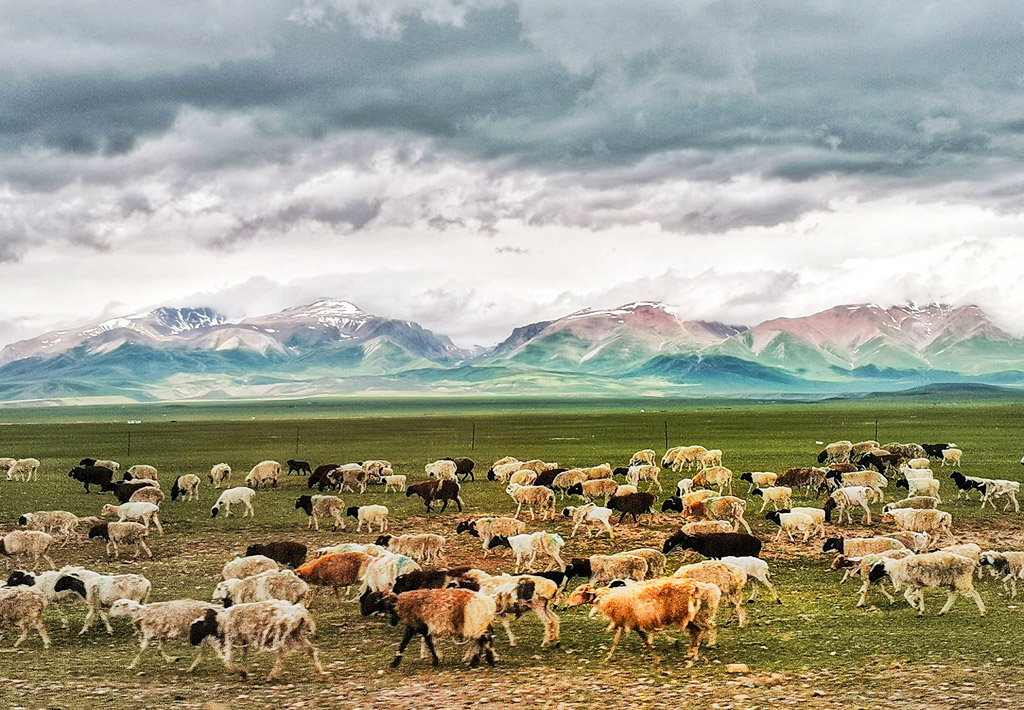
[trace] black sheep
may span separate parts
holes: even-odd
[[[336,464],[325,464],[317,467],[310,476],[307,483],[307,488],[313,488],[315,484],[321,494],[329,486],[335,485],[329,475],[339,466]]]
[[[287,541],[272,541],[268,543],[250,545],[245,552],[245,556],[263,555],[283,565],[293,568],[297,568],[305,562],[308,550],[307,546],[299,542]]]
[[[102,486],[104,484],[109,484],[112,480],[113,472],[109,469],[92,465],[82,466],[72,468],[69,472],[69,477],[83,483],[86,493],[89,493],[89,486],[92,485]]]
[[[416,570],[398,576],[392,588],[392,593],[396,594],[417,589],[430,588],[444,588],[454,586],[472,589],[477,592],[480,588],[476,581],[464,577],[472,569],[468,566],[448,569]]]
[[[634,522],[639,522],[638,515],[650,513],[652,508],[656,501],[656,495],[646,492],[639,492],[637,493],[630,493],[620,496],[610,496],[607,502],[607,507],[614,510],[623,512],[617,524],[621,525],[624,518],[628,515],[632,516]]]
[[[882,454],[868,453],[859,459],[859,465],[866,469],[869,468],[874,468],[880,473],[884,475],[888,467],[894,468],[899,465],[899,456],[896,454]]]
[[[661,510],[664,513],[674,512],[681,513],[683,509],[683,504],[680,497],[668,497],[663,503]]]
[[[540,473],[537,477],[532,485],[539,486],[551,487],[554,480],[557,475],[564,472],[569,469],[561,468],[556,468]]]
[[[444,501],[440,512],[443,513],[450,501],[455,501],[459,512],[462,512],[462,501],[459,496],[460,486],[457,482],[449,480],[441,480],[433,479],[408,486],[406,493],[406,498],[416,494],[423,499],[428,512],[432,512],[432,503],[436,501]]]
[[[288,475],[292,475],[293,473],[308,474],[312,474],[312,470],[309,462],[289,459],[286,462],[289,467]]]
[[[97,460],[93,458],[84,458],[79,462],[79,466],[86,467],[95,466]]]
[[[923,444],[922,447],[929,458],[935,458],[940,459],[943,457],[943,453],[946,449],[951,448],[950,444]]]
[[[733,556],[741,557],[745,556],[758,557],[761,549],[762,543],[757,537],[743,533],[730,532],[724,533],[710,533],[694,535],[688,535],[682,531],[678,531],[667,539],[663,546],[663,553],[667,554],[676,547],[680,547],[685,550],[692,550],[709,559],[717,559],[722,557]]]
[[[441,460],[453,461],[456,465],[456,475],[460,477],[463,482],[468,478],[475,481],[475,476],[473,472],[476,463],[471,459],[464,457],[449,457]]]
[[[128,502],[133,494],[142,488],[149,487],[149,483],[141,483],[120,481],[118,482],[110,482],[101,484],[101,490],[105,492],[113,492],[120,502],[124,503]]]

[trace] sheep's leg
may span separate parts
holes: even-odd
[[[513,647],[516,646],[516,641],[509,622],[506,615],[500,615],[500,619],[508,637],[509,645]]]
[[[518,517],[521,511],[522,505],[520,501],[515,514],[513,518],[518,520]]]
[[[140,539],[136,547],[139,548],[146,553],[147,556],[151,559],[153,558],[153,554],[150,549],[146,544],[144,540]],[[136,551],[136,558],[138,555],[138,549]]]
[[[545,636],[541,647],[545,647],[550,644],[559,645],[560,641],[560,620],[553,612],[548,605],[547,600],[541,600],[539,606],[533,605],[533,612],[543,621],[545,628]]]
[[[427,631],[423,635],[424,641],[432,657],[432,665],[436,668],[440,662],[440,658],[435,648],[432,636]]]
[[[206,648],[208,644],[204,639],[204,642],[200,644],[195,658],[193,662],[189,667],[186,672],[192,673],[198,666],[202,660],[204,656]]]
[[[14,648],[18,648],[27,638],[31,629],[29,620],[24,620],[19,622],[19,626],[22,632],[14,644]]]
[[[90,629],[95,617],[95,609],[91,606],[89,606],[82,628],[79,633],[79,635],[83,635]]]
[[[973,599],[979,610],[980,614],[984,616],[986,612],[986,608],[980,595],[972,586],[968,591],[964,592],[967,594]]]
[[[856,607],[861,607],[867,602],[867,598],[869,593],[870,583],[869,579],[865,578],[859,591],[858,600]]]
[[[620,627],[616,631],[612,646],[606,658],[605,659],[605,663],[610,662],[619,643],[622,634],[624,629]]]
[[[286,653],[283,649],[279,648],[275,651],[274,660],[274,664],[269,674],[266,679],[269,683],[279,678],[282,670],[284,658]]]
[[[738,523],[742,523],[748,534],[752,534],[751,529],[741,514],[738,519]],[[738,529],[738,525],[734,526]]]
[[[99,613],[101,619],[104,623],[108,635],[113,635],[113,629],[110,623],[109,613],[100,608]]]
[[[959,595],[959,591],[955,589],[950,590],[950,591],[945,604],[942,608],[939,613],[940,616],[946,614],[955,602]],[[984,609],[983,605],[978,608],[982,609],[982,614]]]
[[[737,616],[738,624],[742,629],[746,624],[746,619],[745,608],[743,602],[742,589],[734,596],[733,603]]]
[[[652,638],[654,634],[649,634],[638,628],[634,630],[641,638],[645,647],[651,655],[652,659],[655,664],[660,664],[661,660],[659,656],[656,654]]]
[[[163,535],[164,533],[161,522],[158,515],[153,515],[152,519],[159,533]]]

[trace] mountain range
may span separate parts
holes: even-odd
[[[640,301],[609,310],[583,310],[555,320],[522,325],[494,347],[469,351],[411,321],[369,314],[346,300],[321,299],[310,304],[233,322],[209,308],[161,308],[13,343],[0,350],[0,401],[51,403],[289,397],[346,394],[654,395],[752,397],[823,396],[892,391],[939,383],[1010,386],[1024,384],[1024,341],[1001,330],[978,307],[842,305],[806,317],[773,319],[752,327],[688,319],[661,303]]]

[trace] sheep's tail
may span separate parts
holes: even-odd
[[[496,612],[496,601],[491,597],[477,593],[466,604],[462,634],[463,639],[468,640],[480,638],[485,635],[493,623]]]

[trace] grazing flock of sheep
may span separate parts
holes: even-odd
[[[736,474],[723,465],[723,452],[698,446],[675,446],[658,459],[654,450],[636,451],[625,466],[560,467],[557,463],[508,457],[494,462],[480,486],[503,485],[514,514],[458,520],[451,532],[479,538],[485,559],[494,549],[509,548],[513,573],[493,574],[468,566],[444,567],[447,538],[439,533],[388,535],[389,509],[383,505],[348,506],[338,494],[380,484],[386,492],[420,497],[428,514],[463,507],[462,487],[475,477],[472,459],[448,457],[425,465],[426,480],[411,484],[385,460],[312,466],[306,461],[287,460],[288,474],[308,475],[307,487],[319,491],[298,497],[293,508],[306,514],[309,528],[345,530],[347,518],[376,536],[373,543],[349,542],[313,549],[298,541],[274,540],[248,545],[245,554],[226,563],[209,602],[191,599],[149,602],[153,582],[138,574],[105,574],[75,565],[54,570],[58,545],[104,539],[108,557],[118,558],[124,545],[152,558],[147,541],[151,526],[163,534],[160,512],[164,496],[156,467],[136,464],[117,481],[118,462],[85,458],[67,474],[89,492],[92,485],[116,497],[120,505],[104,504],[95,516],[80,517],[61,510],[26,512],[18,520],[18,528],[0,536],[0,555],[30,562],[32,569],[14,569],[0,588],[0,633],[7,624],[20,628],[19,647],[35,629],[46,648],[51,642],[42,616],[51,608],[67,629],[63,604],[84,602],[88,612],[79,635],[88,633],[97,615],[111,634],[111,618],[128,617],[136,627],[140,648],[129,668],[135,668],[150,644],[170,663],[164,644],[175,641],[199,647],[191,671],[211,650],[232,670],[234,651],[267,651],[276,657],[269,679],[279,677],[285,656],[297,650],[309,655],[318,674],[324,673],[314,642],[317,628],[311,613],[319,588],[332,589],[337,604],[357,600],[362,616],[381,615],[404,630],[392,666],[398,666],[411,639],[422,637],[421,655],[440,663],[436,640],[449,637],[466,646],[465,661],[495,663],[493,626],[500,622],[511,646],[517,645],[509,622],[531,611],[544,623],[543,647],[560,643],[560,624],[555,608],[588,605],[615,633],[608,659],[614,654],[622,635],[636,632],[655,660],[654,634],[674,628],[689,635],[688,659],[697,659],[700,644],[716,644],[718,609],[724,602],[742,628],[746,625],[746,605],[763,588],[781,605],[768,563],[760,557],[763,543],[750,529],[748,504],[761,504],[756,513],[779,527],[772,542],[823,539],[822,553],[836,552],[831,568],[862,579],[856,606],[863,606],[874,589],[893,602],[897,591],[922,615],[925,589],[946,590],[945,614],[961,594],[970,597],[983,615],[986,608],[972,581],[985,568],[1015,597],[1018,579],[1024,579],[1024,551],[983,550],[977,544],[957,544],[932,462],[949,467],[958,498],[979,490],[982,508],[1001,500],[1018,513],[1018,482],[962,475],[962,452],[956,446],[842,441],[827,445],[816,457],[820,466]],[[617,526],[642,524],[657,505],[663,471],[684,472],[693,474],[680,479],[660,510],[684,521],[677,531],[654,545],[607,555],[563,557],[566,540],[557,531],[527,529],[526,513],[534,525],[557,519],[571,524],[570,541],[581,532],[614,539]],[[258,491],[277,487],[285,467],[269,459],[251,468],[243,486],[228,487],[232,472],[228,464],[213,465],[207,478],[218,494],[210,516],[255,516]],[[826,537],[827,524],[851,523],[858,508],[869,526],[874,505],[881,504],[881,524],[893,523],[898,530],[871,537]],[[38,459],[0,459],[10,482],[38,480]],[[172,481],[170,500],[198,501],[201,477],[188,473]],[[666,574],[667,556],[678,547],[706,558]],[[902,488],[908,496],[886,503],[886,494]],[[744,498],[734,494],[733,485],[748,483]]]

